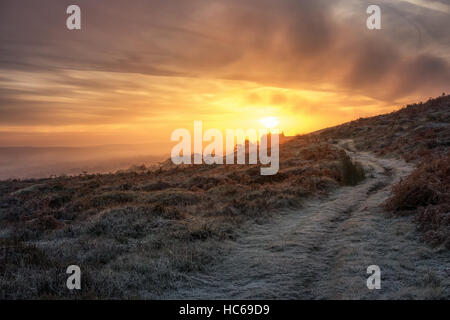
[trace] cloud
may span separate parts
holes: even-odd
[[[406,2],[425,8],[438,11],[449,14],[450,12],[450,5],[447,3],[436,1],[426,0],[428,1],[422,0],[400,0]]]
[[[180,111],[179,100],[195,110],[205,110],[205,106],[194,107],[195,99],[190,97],[190,92],[200,92],[187,84],[192,79],[217,79],[252,82],[259,85],[304,90],[327,90],[345,95],[367,96],[385,103],[394,103],[407,97],[439,94],[448,88],[450,76],[450,23],[444,2],[411,0],[401,2],[381,0],[383,30],[371,32],[365,28],[367,1],[342,0],[333,2],[320,0],[232,0],[150,1],[138,0],[127,3],[118,0],[100,1],[78,0],[82,13],[82,31],[68,31],[65,27],[65,10],[71,1],[2,0],[0,14],[0,98],[1,124],[39,124],[110,123],[156,116],[163,107],[167,113]],[[274,95],[272,102],[281,103],[287,100],[281,95]],[[259,97],[249,95],[250,100],[256,102]],[[140,94],[144,91],[150,94],[144,97]],[[160,78],[163,85],[157,85]]]

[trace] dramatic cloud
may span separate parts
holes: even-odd
[[[82,31],[68,31],[65,26],[65,9],[73,2],[48,0],[32,1],[3,0],[0,5],[0,126],[10,131],[17,127],[66,126],[115,125],[139,126],[145,123],[177,123],[180,112],[213,118],[218,114],[234,114],[237,102],[256,106],[267,105],[284,107],[282,112],[307,111],[319,118],[335,114],[338,120],[348,119],[345,108],[360,109],[357,115],[374,114],[399,103],[439,94],[450,88],[450,17],[448,1],[413,0],[397,1],[379,0],[382,13],[382,30],[366,30],[366,8],[372,2],[351,0],[330,1],[312,0],[232,0],[148,1],[138,0],[127,3],[118,0],[100,1],[77,0],[82,12]],[[263,91],[256,94],[257,88],[278,88]],[[320,121],[320,125],[334,124],[334,121]],[[319,125],[318,119],[309,129]],[[355,106],[354,101],[365,102]]]

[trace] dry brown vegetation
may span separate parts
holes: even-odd
[[[425,233],[425,239],[429,242],[435,245],[444,244],[445,247],[450,249],[450,157],[447,155],[440,157],[431,157],[420,164],[406,179],[401,181],[393,187],[392,196],[386,203],[386,208],[393,211],[397,214],[416,214],[415,219],[418,224],[419,229]]]
[[[193,165],[175,166],[169,161],[152,168],[141,166],[113,174],[84,175],[32,180],[10,180],[0,183],[0,257],[1,263],[0,298],[58,298],[77,297],[88,298],[129,297],[156,298],[176,280],[180,280],[187,272],[200,270],[221,256],[221,241],[236,238],[236,228],[248,222],[259,223],[269,218],[279,209],[299,207],[304,199],[310,196],[320,196],[341,185],[352,185],[364,178],[364,173],[358,165],[353,163],[344,151],[317,138],[305,136],[295,138],[280,147],[280,172],[273,176],[261,176],[259,165]],[[81,265],[83,274],[83,293],[69,292],[65,287],[65,269],[72,264]]]

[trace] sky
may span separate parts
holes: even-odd
[[[393,111],[408,103],[422,101],[450,90],[450,0],[333,0],[225,0],[132,1],[108,0],[1,0],[0,8],[0,146],[77,146],[154,143],[156,152],[168,150],[171,132],[179,127],[192,130],[194,120],[202,120],[205,129],[260,128],[262,118],[277,117],[279,128],[289,135],[306,133],[355,119]],[[66,7],[75,3],[81,8],[82,30],[67,30],[66,25]],[[381,30],[368,30],[366,26],[367,8],[372,3],[381,7]]]

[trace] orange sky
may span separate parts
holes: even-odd
[[[149,138],[169,141],[170,133],[177,128],[192,128],[194,120],[202,120],[206,128],[217,128],[223,130],[229,128],[261,128],[260,119],[271,116],[278,119],[280,128],[288,135],[305,133],[360,117],[392,111],[393,107],[389,104],[362,96],[347,96],[332,92],[265,86],[252,82],[246,81],[176,77],[167,77],[120,73],[81,71],[64,70],[64,78],[113,83],[127,82],[128,87],[121,89],[119,84],[112,90],[99,91],[61,85],[51,75],[41,74],[34,75],[27,85],[68,92],[64,96],[38,93],[34,95],[28,95],[26,99],[33,102],[39,101],[66,106],[51,114],[45,114],[46,119],[33,119],[26,125],[3,125],[2,129],[10,134],[22,132],[26,134],[7,139],[12,145],[26,143],[36,145],[88,145],[110,143],[141,143],[150,142]],[[10,78],[16,80],[15,85],[10,81],[7,85],[12,89],[22,90],[24,85],[20,78],[30,75],[18,72],[9,74]],[[97,107],[98,111],[92,112],[92,103]]]
[[[0,11],[0,55],[0,146],[73,146],[153,143],[157,154],[170,149],[170,133],[177,128],[193,129],[193,120],[202,120],[205,128],[260,128],[260,118],[275,117],[280,121],[279,128],[289,135],[309,132],[358,118],[389,112],[406,103],[423,100],[449,89],[450,77],[449,57],[450,29],[448,6],[442,2],[425,6],[419,1],[381,1],[383,30],[370,31],[365,28],[365,9],[369,3],[364,1],[290,1],[247,0],[243,1],[138,1],[128,4],[109,0],[108,5],[79,0],[83,19],[81,32],[65,30],[65,9],[70,1],[18,1],[5,0]]]

